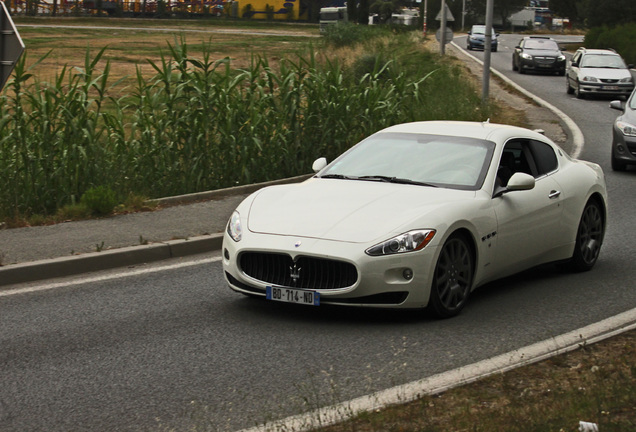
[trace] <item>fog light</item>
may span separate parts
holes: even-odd
[[[617,147],[617,151],[622,154],[625,152],[625,149],[622,144],[618,144]]]
[[[405,280],[411,280],[413,277],[413,271],[410,269],[404,269],[403,272],[403,276]]]
[[[230,255],[228,250],[226,248],[224,251],[224,256],[226,260],[229,260],[230,259]]]

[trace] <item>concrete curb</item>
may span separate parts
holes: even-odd
[[[48,279],[72,276],[85,273],[153,262],[173,258],[181,257],[220,250],[222,243],[223,233],[194,237],[183,240],[173,240],[146,245],[132,246],[84,254],[10,265],[0,267],[0,289],[5,286]],[[198,201],[219,199],[234,195],[248,194],[267,186],[302,182],[314,174],[309,174],[273,181],[246,185],[223,189],[156,199],[150,201],[159,205],[179,205],[193,203]]]
[[[403,404],[419,399],[426,395],[434,395],[493,375],[502,373],[572,351],[586,345],[602,341],[627,331],[636,329],[636,308],[579,329],[506,353],[452,370],[374,393],[334,405],[249,428],[238,432],[275,432],[285,430],[297,432],[308,432],[319,427],[325,427],[343,422],[363,413],[368,413],[394,405]]]
[[[79,274],[153,262],[173,258],[183,257],[196,254],[209,252],[221,249],[223,233],[216,234],[143,245],[133,246],[78,255],[17,264],[4,267],[0,267],[0,289],[5,286],[47,279],[72,276]]]

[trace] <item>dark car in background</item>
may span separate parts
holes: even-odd
[[[468,31],[467,42],[467,50],[472,50],[477,49],[484,50],[485,46],[486,29],[486,25],[473,25],[470,31]],[[496,33],[494,29],[492,29],[491,48],[491,52],[496,52],[498,47],[498,33]]]
[[[612,101],[609,107],[622,111],[622,113],[615,121],[613,127],[613,133],[611,157],[611,165],[613,170],[618,171],[622,171],[626,169],[627,165],[636,165],[636,89],[625,104],[619,100]]]
[[[522,74],[528,71],[556,73],[560,75],[565,75],[566,65],[566,58],[561,51],[557,42],[553,39],[549,37],[531,36],[529,37],[524,37],[515,48],[512,57],[512,70],[518,71]]]
[[[566,82],[566,90],[568,94],[574,93],[579,100],[587,95],[605,95],[629,97],[634,89],[634,80],[629,70],[634,65],[626,65],[622,57],[612,49],[593,49],[579,48],[574,55],[567,71]]]

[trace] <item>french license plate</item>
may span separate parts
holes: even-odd
[[[319,306],[320,302],[320,294],[314,291],[286,288],[267,286],[266,289],[266,298],[269,300],[283,302]]]
[[[612,91],[617,90],[620,88],[617,86],[603,86],[602,89],[604,90],[608,90]]]

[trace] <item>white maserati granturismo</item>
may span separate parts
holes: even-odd
[[[464,307],[472,290],[485,283],[548,262],[564,261],[574,271],[590,270],[598,260],[607,221],[607,196],[603,169],[593,163],[573,159],[541,133],[516,127],[486,123],[436,121],[407,123],[383,129],[354,146],[331,163],[320,157],[313,165],[316,175],[301,183],[266,187],[250,195],[238,206],[228,222],[222,246],[224,275],[230,287],[237,292],[270,300],[311,305],[324,304],[390,308],[427,308],[440,318],[457,315]]]

